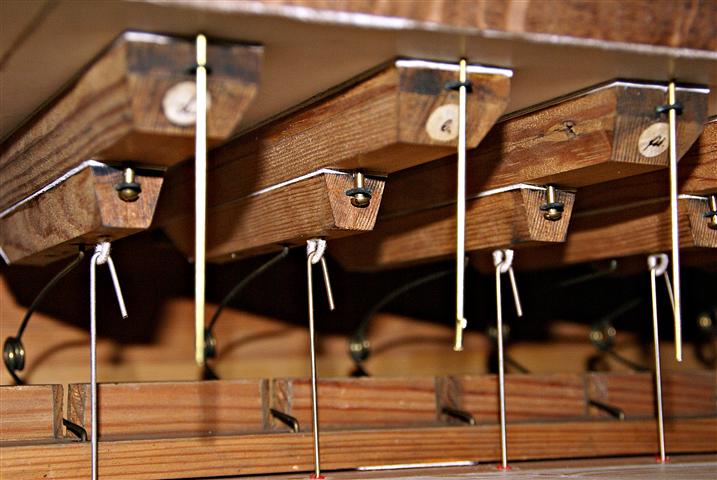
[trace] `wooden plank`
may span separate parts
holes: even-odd
[[[235,381],[169,382],[106,384],[98,385],[98,427],[101,439],[148,438],[186,436],[222,435],[263,431],[267,423],[267,411],[268,385],[265,380],[239,380]],[[70,384],[68,394],[68,419],[86,428],[90,436],[89,384]]]
[[[183,478],[310,471],[313,467],[313,452],[311,434],[274,434],[99,442],[99,471],[103,478],[122,479],[152,479]],[[326,470],[355,468],[359,466],[457,461],[496,462],[500,455],[499,429],[497,425],[482,425],[474,427],[446,427],[323,432],[321,436],[322,467]],[[588,422],[558,422],[514,424],[507,427],[511,460],[651,454],[657,450],[657,427],[653,419],[620,422],[595,420]],[[0,460],[0,470],[18,480],[48,477],[57,479],[84,478],[89,470],[89,443],[67,443],[58,445],[5,447]],[[717,448],[717,419],[713,417],[666,422],[667,451],[673,454],[681,453],[714,452]]]
[[[668,165],[667,150],[663,137],[666,120],[655,113],[656,106],[665,104],[665,86],[622,82],[618,81],[512,115],[496,125],[476,149],[469,153],[467,167],[467,196],[473,196],[483,191],[520,183],[530,183],[538,185],[553,184],[564,187],[577,188],[661,169]],[[451,157],[431,164],[411,169],[391,177],[379,218],[405,212],[454,201],[456,180],[455,159]],[[678,123],[678,154],[681,158],[699,136],[706,118],[706,90],[684,88],[676,95],[686,108]],[[660,144],[659,148],[640,151],[640,137],[645,134]]]
[[[372,232],[331,242],[331,254],[345,267],[352,270],[368,270],[391,267],[446,258],[455,252],[456,219],[454,205],[449,205],[386,218],[379,217],[377,225]],[[545,203],[545,194],[542,190],[519,189],[467,201],[466,209],[466,251],[473,252],[506,247],[514,248],[545,242],[561,242],[565,240],[575,194],[558,190],[557,199],[565,203],[565,210],[561,219],[557,221],[547,221],[539,207]]]
[[[622,409],[628,419],[655,417],[654,380],[652,374],[640,373],[601,373],[587,375],[588,392],[591,398],[611,404]],[[717,379],[714,372],[706,371],[695,371],[676,374],[663,374],[663,399],[664,413],[666,417],[680,417],[717,416]],[[591,407],[591,414],[601,416],[607,414]]]
[[[457,143],[456,116],[457,92],[445,88],[446,82],[457,79],[457,65],[451,64],[404,60],[398,60],[354,80],[349,87],[338,87],[323,98],[284,115],[242,135],[212,152],[209,158],[208,183],[212,186],[207,199],[209,210],[247,196],[252,193],[327,167],[337,169],[362,169],[370,173],[390,173],[445,156],[454,151]],[[480,73],[482,68],[476,66],[477,72],[467,74],[474,88],[467,105],[468,145],[476,146],[505,109],[510,91],[510,70],[500,70],[496,73]],[[162,225],[178,217],[188,217],[192,210],[188,192],[192,191],[191,165],[186,164],[170,172],[165,193],[160,201],[157,224]]]
[[[176,87],[183,82],[194,82],[190,67],[197,62],[193,40],[133,32],[129,32],[120,36],[64,93],[0,146],[0,167],[4,180],[0,186],[0,211],[4,210],[80,163],[91,158],[107,161],[138,161],[146,164],[171,165],[192,155],[194,129],[190,107],[183,109],[192,98],[191,85]],[[213,145],[230,135],[256,93],[262,47],[222,44],[208,46],[208,62],[212,69],[208,84],[211,101],[207,120],[208,144]],[[189,88],[189,95],[184,95],[169,91],[173,88]],[[177,119],[170,111],[179,112]]]
[[[354,207],[345,192],[354,187],[351,175],[325,173],[269,192],[243,197],[210,210],[207,217],[208,228],[206,242],[207,249],[206,254],[208,261],[223,262],[252,254],[257,254],[279,249],[281,245],[301,245],[309,238],[338,238],[352,234],[371,230],[374,226],[381,202],[385,180],[378,178],[367,178],[365,186],[373,191],[370,206],[363,208]],[[193,218],[182,217],[165,225],[165,231],[179,249],[187,256],[192,256],[194,249]]]
[[[319,421],[322,429],[359,428],[431,425],[438,423],[434,377],[400,378],[380,378],[352,378],[318,379],[319,401]],[[299,422],[302,432],[312,431],[311,379],[274,379],[272,383],[272,407],[294,416]],[[275,421],[274,428],[287,429],[284,425]]]
[[[585,381],[583,375],[563,374],[535,375],[511,374],[506,376],[506,409],[507,421],[511,423],[529,420],[563,420],[584,417],[587,411],[585,392]],[[446,377],[443,381],[438,395],[442,407],[446,406],[466,411],[479,423],[494,423],[499,421],[498,386],[497,375],[464,375],[466,376]]]
[[[47,441],[62,438],[63,389],[61,385],[33,385],[31,386],[0,386],[0,442],[28,441],[41,440]]]
[[[163,179],[158,172],[138,172],[134,180],[141,185],[142,190],[136,201],[126,202],[119,198],[115,186],[123,181],[123,171],[103,164],[89,166],[52,189],[34,198],[0,219],[0,250],[8,263],[33,264],[46,264],[76,253],[79,245],[92,245],[103,240],[115,240],[150,227]]]

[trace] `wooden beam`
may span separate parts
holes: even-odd
[[[92,245],[103,240],[115,240],[148,228],[156,206],[163,180],[159,172],[139,171],[134,180],[141,185],[142,190],[137,200],[132,202],[123,201],[119,196],[115,186],[123,181],[123,171],[98,162],[92,162],[72,176],[60,182],[53,188],[30,199],[0,218],[0,251],[7,263],[34,264],[45,264],[77,252],[80,245]]]
[[[98,392],[99,405],[98,428],[101,439],[143,438],[156,438],[182,435],[203,436],[260,432],[265,429],[268,421],[266,405],[268,400],[268,381],[254,380],[188,382],[167,382],[100,384]],[[81,426],[86,426],[90,437],[90,407],[89,384],[70,384],[68,392],[68,419]]]
[[[163,479],[311,471],[313,467],[313,452],[311,434],[274,433],[270,434],[119,441],[104,441],[99,443],[99,471],[103,479]],[[326,471],[376,465],[460,461],[496,462],[500,456],[499,429],[497,425],[481,425],[472,427],[432,427],[370,430],[328,431],[321,434],[322,466]],[[514,424],[507,426],[511,460],[653,454],[657,448],[657,426],[654,419],[618,422],[603,420]],[[90,469],[90,446],[87,442],[4,447],[0,462],[3,473],[17,480],[44,478],[67,479],[85,475]],[[714,452],[717,447],[717,417],[666,421],[667,452],[674,453]]]
[[[511,115],[496,125],[481,143],[480,147],[470,152],[467,166],[467,195],[471,196],[483,191],[521,183],[540,185],[553,184],[564,187],[577,188],[661,169],[668,166],[665,118],[654,111],[656,107],[666,102],[666,86],[616,81]],[[403,172],[390,178],[379,219],[383,217],[454,201],[456,186],[455,158],[451,157]],[[707,114],[707,89],[683,87],[677,89],[677,97],[684,106],[684,111],[678,122],[678,156],[682,156],[699,137]],[[652,140],[660,146],[654,147],[639,146]]]
[[[372,232],[358,236],[333,241],[330,248],[331,255],[345,267],[352,270],[372,270],[447,258],[455,251],[456,218],[454,205],[434,207],[426,206],[424,210],[381,218]],[[561,242],[565,240],[575,194],[558,190],[557,199],[566,205],[561,219],[557,221],[546,220],[540,208],[545,202],[545,191],[520,188],[469,200],[466,209],[466,251],[473,252],[506,247],[514,248],[544,242]]]
[[[0,212],[5,210],[87,159],[106,161],[130,161],[167,166],[185,159],[193,153],[194,131],[192,105],[194,77],[190,68],[197,62],[193,40],[136,32],[127,32],[121,36],[99,57],[62,94],[0,146],[0,169],[3,179],[0,189]],[[207,119],[208,142],[210,146],[227,138],[234,130],[256,93],[262,52],[262,47],[225,44],[208,46],[208,63],[213,71],[207,82],[211,101]]]
[[[300,181],[275,189],[260,191],[210,209],[207,216],[207,259],[214,262],[224,262],[252,254],[258,254],[279,249],[281,245],[300,245],[310,238],[338,238],[359,232],[370,231],[374,226],[383,194],[384,180],[380,178],[367,178],[365,186],[373,191],[370,206],[363,208],[354,207],[345,192],[353,187],[353,176],[340,173],[322,173]],[[185,216],[165,224],[165,231],[182,253],[190,257],[194,249],[193,219]]]
[[[311,103],[244,134],[212,152],[209,158],[208,182],[211,186],[208,197],[210,232],[214,223],[233,223],[235,219],[218,215],[226,204],[234,203],[259,191],[289,182],[325,168],[352,170],[360,169],[370,173],[386,174],[443,157],[456,150],[458,92],[446,88],[446,83],[457,78],[457,65],[416,60],[397,60],[325,95],[323,99]],[[470,66],[468,77],[474,87],[467,106],[468,146],[476,146],[505,109],[508,100],[511,71]],[[187,229],[191,221],[192,166],[186,164],[171,171],[159,206],[157,224],[168,227],[169,235],[176,239],[178,232]],[[261,199],[268,204],[261,208],[275,224],[286,219],[284,205]],[[286,239],[276,237],[264,239],[264,243],[278,243]],[[235,235],[251,236],[255,232],[239,232]],[[237,249],[248,248],[235,241]],[[307,236],[316,236],[319,232],[313,232]]]
[[[44,441],[60,439],[62,437],[63,389],[62,385],[35,385],[31,386],[0,386],[0,442],[34,441],[39,440]]]

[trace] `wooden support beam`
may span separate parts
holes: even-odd
[[[119,441],[104,441],[99,443],[99,471],[104,479],[157,479],[277,473],[309,472],[313,467],[313,451],[311,434],[274,433],[270,434]],[[349,469],[366,466],[459,461],[496,462],[500,456],[499,426],[495,425],[481,425],[472,427],[433,427],[323,432],[321,436],[322,466],[324,470]],[[654,419],[618,422],[595,419],[591,421],[528,423],[508,425],[510,459],[515,460],[653,454],[657,448],[657,426]],[[72,479],[84,476],[90,467],[90,443],[59,443],[61,444],[15,446],[4,447],[0,462],[2,473],[17,480],[34,480],[38,478]],[[669,420],[666,425],[667,451],[673,454],[682,453],[714,452],[717,447],[717,417]]]
[[[370,206],[363,208],[354,207],[345,192],[353,187],[352,175],[337,173],[322,173],[280,188],[257,192],[209,210],[207,217],[207,259],[214,262],[224,262],[252,254],[258,254],[279,249],[281,245],[302,245],[307,239],[316,237],[337,238],[355,233],[371,230],[374,226],[381,201],[385,180],[380,178],[366,178],[366,187],[373,191]],[[194,249],[194,235],[191,226],[191,218],[184,217],[168,223],[164,229],[183,254],[191,256]]]
[[[471,196],[483,191],[520,183],[529,183],[537,185],[553,184],[564,187],[578,188],[664,168],[668,165],[666,118],[656,113],[655,108],[666,102],[666,86],[616,81],[511,115],[496,125],[476,149],[469,153],[467,173],[467,195]],[[451,157],[403,172],[390,178],[379,219],[399,213],[454,201],[456,187],[455,158]],[[678,87],[676,96],[685,108],[678,122],[678,156],[682,156],[699,137],[707,114],[707,89]],[[658,145],[653,147],[647,146],[651,140]]]
[[[446,156],[456,150],[458,92],[446,88],[446,83],[457,78],[457,65],[416,60],[398,60],[355,81],[351,85],[328,93],[321,99],[248,132],[212,152],[209,158],[208,182],[212,187],[208,195],[209,221],[208,258],[224,260],[227,253],[253,249],[261,245],[276,244],[292,240],[284,234],[276,235],[276,229],[285,230],[284,222],[292,223],[291,215],[304,216],[292,202],[275,201],[276,195],[256,197],[252,201],[263,214],[262,224],[249,231],[236,223],[245,214],[229,205],[237,205],[257,192],[284,185],[326,168],[364,171],[368,173],[387,174]],[[468,77],[473,86],[467,109],[468,135],[467,144],[472,147],[477,145],[506,108],[510,87],[511,71],[469,65]],[[188,251],[182,231],[190,230],[192,210],[190,201],[193,175],[190,165],[186,164],[171,171],[158,210],[157,224],[164,227],[182,250]],[[313,228],[291,233],[304,238],[328,234],[325,230]],[[212,240],[212,228],[225,230],[218,240]],[[263,240],[246,243],[246,238],[255,236]],[[312,204],[300,204],[308,213],[312,211]],[[230,243],[232,247],[218,246],[218,241]],[[287,216],[286,204],[292,210]]]
[[[0,212],[5,210],[87,159],[124,162],[130,161],[167,166],[185,159],[193,153],[194,136],[193,89],[194,77],[192,69],[196,62],[195,44],[192,40],[138,32],[126,32],[112,44],[56,99],[0,146],[0,169],[3,179],[0,189]],[[212,72],[207,85],[212,102],[207,117],[208,144],[212,145],[227,138],[234,130],[256,93],[262,53],[262,47],[226,44],[209,45],[207,55]]]
[[[445,205],[432,208],[426,205],[424,210],[381,218],[372,232],[358,236],[332,241],[330,253],[345,267],[352,270],[372,270],[447,258],[455,251],[456,220],[454,205]],[[560,242],[565,241],[575,194],[558,190],[557,199],[565,204],[563,216],[559,221],[546,220],[540,208],[545,202],[545,191],[520,188],[469,200],[466,209],[466,250],[472,252],[505,247],[515,248],[545,242]]]
[[[60,439],[62,437],[63,389],[61,385],[34,385],[32,386],[0,386],[0,443],[24,441],[44,441]]]
[[[188,435],[197,436],[221,435],[260,432],[265,429],[268,421],[266,405],[268,400],[268,381],[254,380],[188,382],[168,382],[101,384],[98,391],[99,405],[98,428],[101,439],[154,438]],[[86,426],[90,437],[90,407],[89,384],[70,384],[68,392],[68,412],[69,420],[81,426]]]
[[[0,218],[0,250],[7,263],[34,264],[45,264],[77,252],[78,246],[95,244],[103,240],[114,240],[145,229],[149,228],[159,195],[163,180],[160,172],[145,171],[136,173],[135,181],[141,185],[142,191],[135,202],[124,202],[119,196],[115,186],[123,181],[123,171],[98,162],[93,162],[46,192],[36,196]]]

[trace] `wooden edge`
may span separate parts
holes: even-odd
[[[307,472],[313,468],[312,434],[277,433],[273,434],[156,440],[104,441],[99,444],[99,467],[103,478],[134,478],[153,479],[205,477],[209,471],[212,476]],[[482,425],[473,427],[442,427],[324,432],[321,436],[322,466],[326,471],[376,465],[460,461],[496,462],[500,457],[499,425]],[[657,451],[657,426],[654,419],[619,422],[605,421],[528,423],[508,425],[509,457],[513,461],[536,459],[592,457],[651,454]],[[5,447],[0,458],[0,470],[18,480],[33,480],[50,474],[57,479],[77,478],[79,472],[90,472],[89,443],[65,443],[54,445],[20,446]],[[717,448],[717,417],[666,421],[667,452],[674,453],[714,452]]]
[[[709,218],[705,218],[705,213],[712,210],[706,197],[704,200],[698,199],[688,199],[680,201],[680,207],[684,208],[684,213],[688,218],[689,228],[695,247],[710,248],[717,248],[717,230],[709,228]],[[717,183],[714,187],[717,188]]]
[[[0,386],[0,443],[23,441],[24,442],[48,441],[62,438],[63,396],[63,385],[22,385],[20,386]]]
[[[395,267],[446,258],[455,252],[455,233],[456,229],[455,206],[447,205],[387,218],[380,217],[374,230],[370,233],[331,242],[331,254],[348,270],[370,270]],[[574,193],[558,191],[558,200],[564,202],[565,208],[562,219],[555,221],[546,220],[540,208],[545,202],[544,191],[518,189],[499,193],[485,197],[467,200],[466,209],[466,249],[469,253],[504,247],[514,248],[526,246],[541,242],[560,242],[565,239],[574,199]]]
[[[381,178],[367,177],[365,186],[373,192],[370,204],[367,208],[357,208],[351,205],[351,198],[346,195],[346,191],[354,187],[351,175],[324,173],[267,192],[247,197],[210,209],[207,214],[207,257],[209,261],[222,263],[246,256],[280,249],[280,245],[301,245],[309,238],[337,238],[371,230],[374,226],[380,205],[385,181]],[[165,231],[179,249],[187,256],[192,256],[194,240],[191,225],[192,219],[184,217],[165,226]]]
[[[123,170],[105,166],[92,166],[84,169],[53,188],[24,204],[0,220],[0,246],[9,263],[43,265],[77,253],[79,245],[94,245],[99,242],[116,240],[150,227],[163,180],[160,175],[150,172],[139,172],[134,180],[141,185],[142,190],[135,202],[126,202],[121,200],[114,186],[123,182]]]

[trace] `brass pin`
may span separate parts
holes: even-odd
[[[132,168],[126,167],[123,172],[123,181],[114,186],[117,191],[119,197],[122,201],[129,202],[133,202],[137,200],[141,191],[141,185],[135,181],[135,172]]]
[[[204,347],[205,313],[205,286],[206,224],[207,160],[207,133],[206,129],[207,103],[207,70],[206,66],[207,46],[207,38],[200,33],[196,38],[196,95],[195,150],[195,286],[195,361],[201,368],[205,363]]]
[[[709,195],[708,202],[709,200],[710,211],[706,215],[708,218],[708,228],[715,230],[717,230],[717,194]]]
[[[555,186],[551,185],[546,185],[546,203],[541,206],[540,210],[544,212],[543,215],[546,220],[553,221],[561,220],[564,210],[564,203],[557,201],[557,192]]]
[[[467,81],[467,62],[464,57],[459,64],[459,81],[458,85],[459,99],[459,110],[457,159],[457,203],[456,224],[457,228],[456,237],[456,317],[454,351],[461,351],[463,347],[463,331],[468,324],[464,314],[465,265],[466,182],[466,119],[468,86]]]
[[[357,171],[354,175],[354,187],[345,192],[347,196],[351,197],[351,204],[357,208],[365,208],[369,206],[372,197],[371,190],[365,187],[365,176],[363,172]]]

